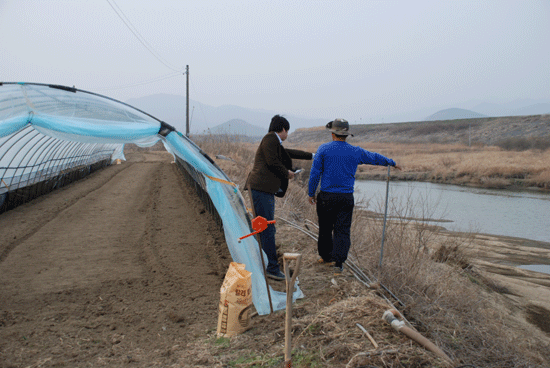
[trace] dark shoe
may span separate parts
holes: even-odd
[[[335,266],[337,265],[333,266],[333,272],[334,276],[338,276],[342,275],[343,271],[343,266]]]
[[[322,258],[319,258],[317,261],[318,264],[333,266],[334,265],[334,261],[326,261]]]
[[[266,273],[267,277],[277,281],[284,281],[285,279],[285,275],[280,271],[277,272],[279,273],[274,274],[266,271]]]

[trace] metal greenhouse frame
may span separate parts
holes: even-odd
[[[188,138],[169,125],[138,109],[111,98],[65,86],[31,83],[0,82],[0,214],[45,193],[85,176],[92,172],[108,165],[118,159],[125,160],[123,151],[125,143],[133,143],[142,147],[152,146],[160,140],[173,157],[188,181],[194,185],[198,195],[223,228],[225,238],[233,261],[247,265],[246,269],[252,273],[252,288],[253,302],[259,314],[267,314],[274,310],[284,309],[286,305],[286,293],[267,289],[263,274],[262,259],[267,260],[254,237],[238,240],[242,236],[252,232],[251,219],[241,194],[237,187],[206,153]],[[293,299],[303,297],[302,291],[296,284]],[[273,309],[268,301],[267,294],[271,295]]]

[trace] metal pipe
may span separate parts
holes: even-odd
[[[305,220],[305,221],[310,223],[312,225],[318,229],[319,229],[319,226],[310,220],[308,219]]]
[[[344,262],[350,269],[356,278],[366,286],[370,288],[373,283],[373,281],[354,263],[349,259]],[[312,239],[317,240],[317,239],[314,233],[310,231],[304,229],[295,223],[279,216],[275,216],[278,218],[286,222],[291,226],[301,231],[312,238]],[[385,286],[381,282],[377,281],[379,285],[404,307],[406,305]]]
[[[278,218],[288,223],[290,226],[295,228],[299,230],[312,238],[312,239],[317,240],[317,235],[312,232],[308,230],[304,229],[297,224],[293,222],[279,216],[275,216]]]
[[[391,166],[388,166],[388,172],[387,174],[386,189],[385,208],[383,224],[383,228],[381,244],[381,249],[379,265],[380,269],[382,268],[383,253],[385,236],[386,224],[387,214],[388,202],[389,192],[389,188],[390,172]]]
[[[392,326],[395,330],[400,332],[416,342],[421,345],[428,350],[432,352],[442,359],[451,366],[452,363],[451,358],[447,355],[438,347],[424,336],[410,328],[406,326],[404,322],[399,320],[397,317],[400,313],[395,310],[388,310],[384,312],[384,313],[382,318]]]

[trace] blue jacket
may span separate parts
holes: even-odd
[[[387,166],[396,166],[395,161],[384,156],[378,153],[368,151],[360,147],[354,146],[342,141],[334,141],[324,144],[319,147],[314,157],[309,180],[308,195],[314,198],[319,181],[321,181],[321,191],[333,193],[354,193],[355,176],[358,165],[365,164]]]

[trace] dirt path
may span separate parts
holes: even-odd
[[[0,367],[79,366],[125,366],[129,363],[168,366],[182,359],[186,344],[207,330],[216,328],[219,291],[230,258],[222,233],[171,161],[171,156],[164,153],[134,154],[126,163],[111,166],[77,183],[61,189],[0,216]]]

